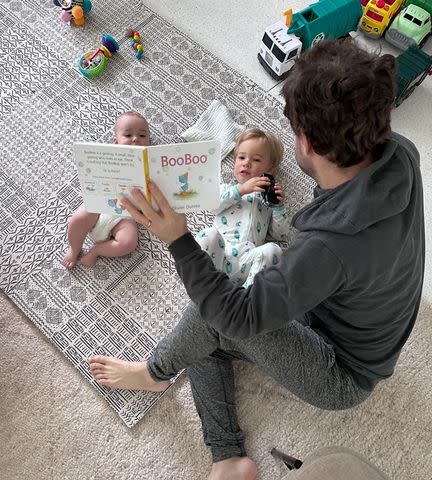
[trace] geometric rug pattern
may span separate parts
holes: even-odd
[[[152,144],[181,142],[180,134],[193,124],[215,98],[227,106],[236,122],[246,126],[259,126],[280,135],[286,150],[279,177],[286,186],[288,212],[293,213],[310,198],[312,183],[298,168],[294,160],[292,136],[278,100],[228,66],[136,0],[95,3],[83,27],[67,26],[58,19],[60,10],[49,1],[26,2],[2,0],[0,4],[0,134],[1,156],[0,183],[0,287],[103,397],[129,427],[137,423],[160,398],[162,394],[110,389],[97,385],[89,374],[87,359],[90,354],[101,353],[131,360],[148,359],[157,342],[172,329],[188,302],[186,293],[175,271],[173,262],[165,246],[140,227],[138,249],[124,258],[100,258],[94,268],[76,267],[70,272],[60,265],[66,246],[67,220],[82,202],[80,189],[72,159],[73,141],[111,142],[115,118],[124,111],[137,110],[149,120]],[[120,50],[109,60],[107,70],[99,77],[90,80],[82,77],[75,66],[82,54],[97,47],[103,33],[110,33],[120,44]],[[145,56],[138,62],[126,36],[128,27],[140,32]],[[189,215],[189,226],[194,233],[212,223],[212,215],[206,211]],[[222,176],[230,181],[233,161],[230,155],[222,163]]]

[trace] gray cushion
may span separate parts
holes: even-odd
[[[314,452],[305,459],[300,469],[291,471],[280,480],[382,480],[390,480],[364,457],[347,448],[339,447],[325,447]]]

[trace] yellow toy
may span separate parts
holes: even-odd
[[[134,49],[136,51],[135,55],[138,60],[140,60],[143,54],[143,46],[141,42],[140,34],[136,31],[129,29],[127,32],[127,37],[131,38],[130,43],[130,44]]]
[[[393,18],[400,10],[404,0],[362,0],[363,15],[360,20],[359,24],[359,28],[368,36],[375,38],[381,37]]]

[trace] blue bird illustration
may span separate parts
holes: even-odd
[[[122,213],[122,209],[117,205],[117,199],[109,199],[107,203],[108,203],[108,207],[109,205],[113,209],[116,214],[120,214]]]
[[[185,194],[188,190],[189,189],[188,180],[188,172],[187,172],[184,174],[179,176],[179,181],[182,185],[180,186],[181,192],[181,194]]]

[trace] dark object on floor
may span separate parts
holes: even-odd
[[[276,458],[281,459],[291,471],[280,479],[282,480],[383,480],[391,480],[387,476],[382,473],[378,468],[373,465],[363,456],[347,448],[341,447],[325,447],[316,450],[306,457],[303,462],[274,448],[270,452]]]

